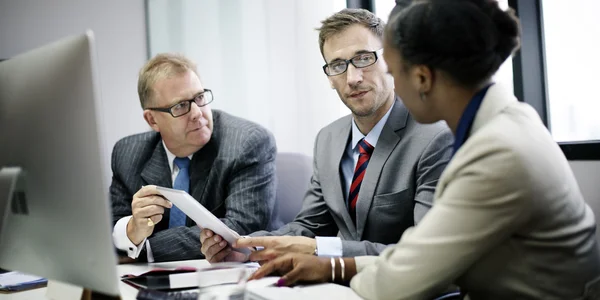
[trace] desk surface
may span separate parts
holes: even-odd
[[[302,293],[298,292],[304,296],[310,295],[311,300],[322,299],[331,299],[333,295],[341,299],[361,299],[351,289],[335,284],[320,284],[318,285],[302,287]],[[210,264],[205,260],[189,260],[164,263],[140,264],[122,264],[117,266],[117,272],[119,277],[126,274],[140,274],[155,268],[173,268],[185,266],[193,267],[197,268],[205,266]],[[0,294],[0,300],[11,299],[11,300],[48,299],[46,296],[46,287],[37,289],[10,294]],[[121,294],[123,300],[135,300],[138,290],[120,281],[119,285]]]

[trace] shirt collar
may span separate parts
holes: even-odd
[[[461,117],[456,131],[455,140],[453,148],[453,153],[456,153],[461,146],[465,143],[467,139],[474,120],[488,89],[493,83],[488,85],[476,93],[470,101],[464,111]]]
[[[376,147],[376,145],[382,130],[387,121],[388,118],[395,104],[395,100],[391,106],[386,113],[371,130],[365,137],[359,129],[353,118],[352,121],[352,132],[351,149],[355,149],[360,140],[364,138],[368,143],[374,147]]]
[[[166,153],[168,161],[168,164],[171,171],[172,174],[174,170],[174,159],[177,157],[171,152],[170,152],[163,140],[162,143]],[[191,155],[190,155],[187,157],[191,160],[193,156],[193,154]]]

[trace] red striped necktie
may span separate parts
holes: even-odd
[[[370,145],[364,138],[359,141],[358,145],[359,153],[358,161],[356,165],[353,177],[349,195],[348,199],[349,205],[348,207],[350,215],[354,223],[356,223],[356,206],[358,198],[359,191],[372,153],[374,151],[374,147]]]

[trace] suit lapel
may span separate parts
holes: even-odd
[[[206,188],[209,175],[218,153],[218,145],[220,141],[220,128],[221,130],[220,116],[218,111],[213,111],[213,130],[210,141],[205,146],[195,153],[191,161],[190,168],[190,190],[189,194],[200,203],[206,207],[211,207],[206,203],[202,203],[203,195]]]
[[[356,240],[356,230],[346,205],[346,200],[344,197],[344,193],[341,182],[343,175],[341,168],[341,162],[346,149],[351,132],[351,118],[348,118],[348,122],[341,127],[339,131],[334,135],[335,139],[332,143],[333,156],[331,162],[332,165],[327,169],[331,171],[331,174],[327,175],[334,179],[334,190],[332,194],[337,196],[333,198],[333,203],[331,203],[332,209],[340,215],[347,226],[347,234],[352,235]],[[344,231],[344,228],[339,228],[340,231]]]
[[[202,198],[206,187],[208,178],[218,151],[213,137],[211,140],[200,150],[194,154],[190,166],[190,195],[200,203]],[[205,206],[206,206],[206,203],[201,203]]]
[[[385,163],[403,136],[408,119],[408,112],[402,103],[397,98],[387,121],[382,130],[373,153],[370,159],[361,185],[356,208],[357,214],[356,223],[357,221],[357,240],[361,240],[369,211],[373,201],[374,196],[381,173]]]
[[[508,91],[512,90],[507,88],[502,84],[498,83],[494,83],[488,90],[482,101],[481,105],[475,117],[470,133],[472,134],[482,127],[508,106],[517,101],[518,101],[513,94]]]
[[[162,143],[162,140],[159,140],[154,150],[152,155],[143,169],[141,173],[141,176],[145,183],[145,185],[154,185],[171,188],[172,186],[172,182],[171,173],[167,156]]]
[[[475,117],[471,130],[469,134],[472,135],[483,127],[498,114],[512,104],[518,101],[515,96],[511,93],[509,88],[500,83],[494,83],[488,90]],[[464,147],[461,147],[456,153],[446,167],[440,178],[434,194],[434,201],[442,196],[449,181],[455,177],[455,170],[463,165],[463,159],[461,159]],[[468,139],[464,144],[469,144]]]
[[[211,168],[217,154],[218,150],[216,146],[217,140],[213,131],[213,136],[209,142],[200,150],[194,154],[190,164],[190,189],[189,194],[199,202],[203,195]],[[151,157],[141,172],[141,177],[146,185],[155,185],[165,187],[172,188],[172,183],[171,170],[165,150],[161,139],[157,144]],[[168,225],[169,210],[166,208],[163,221],[159,222],[162,224],[165,223]],[[187,224],[191,226],[191,219],[187,217]],[[215,132],[217,126],[216,117],[215,119]]]
[[[161,139],[160,138],[154,150],[152,155],[143,169],[141,175],[145,185],[154,185],[163,187],[172,188],[172,182],[171,171],[166,153]],[[165,209],[162,221],[158,223],[155,232],[159,230],[167,229],[169,223],[170,209]]]

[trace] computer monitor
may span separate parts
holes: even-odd
[[[101,154],[103,140],[100,133],[100,102],[93,32],[89,31],[84,34],[63,39],[4,61],[0,65],[0,169],[4,168],[4,182],[0,184],[0,204],[8,203],[0,229],[0,268],[16,270],[83,287],[108,295],[118,295],[117,260],[111,237],[112,229],[107,186],[104,181],[105,160]],[[20,178],[10,183],[15,177],[9,174],[15,167],[22,169]]]

